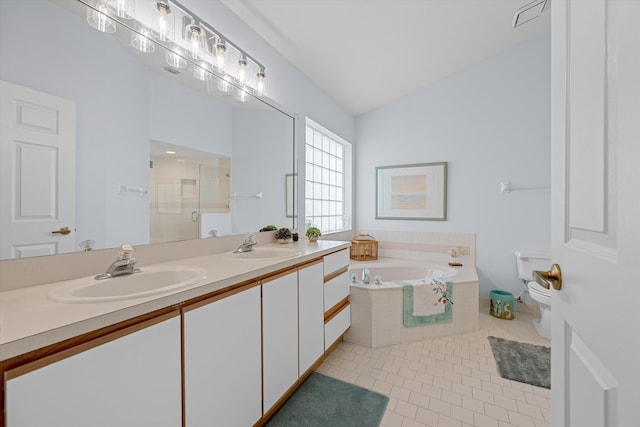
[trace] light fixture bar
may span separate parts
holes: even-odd
[[[206,22],[180,3],[174,0],[166,0],[169,4],[174,6],[182,11],[186,15],[190,17],[201,26],[205,28],[209,32],[218,37],[226,42],[226,44],[232,46],[236,50],[242,55],[258,66],[259,69],[264,69],[265,67],[258,61],[244,50],[234,43],[220,32]]]

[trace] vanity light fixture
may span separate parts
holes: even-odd
[[[205,35],[203,29],[192,20],[192,22],[186,25],[184,32],[185,36],[183,37],[187,40],[189,47],[188,52],[193,59],[198,60],[202,59],[206,51]]]
[[[243,54],[239,57],[238,64],[238,69],[239,67],[238,76],[238,81],[240,85],[244,86],[246,80],[246,76],[247,62],[246,58]]]
[[[131,46],[143,52],[154,52],[156,43],[166,48],[165,61],[171,70],[186,68],[190,59],[194,65],[193,74],[196,79],[209,82],[215,75],[217,81],[212,87],[226,94],[235,93],[236,100],[244,103],[250,99],[250,94],[264,97],[266,75],[264,66],[238,46],[177,1],[173,0],[146,0],[150,5],[134,17],[134,8],[135,0],[77,0],[86,6],[88,23],[94,28],[102,32],[114,33],[118,22],[134,33],[131,37]],[[237,62],[237,68],[228,66]]]
[[[220,73],[225,73],[225,68],[227,52],[226,44],[224,40],[218,37],[215,46],[216,63],[217,71]]]
[[[155,2],[155,8],[158,14],[157,24],[156,25],[155,34],[158,40],[163,41],[169,41],[173,40],[174,26],[173,18],[174,16],[172,13],[171,8],[168,2],[160,0]]]

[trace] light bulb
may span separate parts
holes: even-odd
[[[194,23],[185,26],[185,38],[189,44],[189,54],[192,58],[197,60],[202,58],[206,51],[205,38],[204,32],[202,28]]]
[[[244,85],[246,80],[246,73],[247,63],[246,56],[242,55],[241,55],[238,61],[239,70],[238,75],[238,80],[240,85]]]
[[[155,44],[150,38],[150,31],[145,28],[141,28],[139,33],[132,30],[131,36],[131,40],[130,45],[134,48],[141,52],[146,53],[151,53],[155,51]]]
[[[132,19],[134,16],[134,0],[115,0],[115,9],[117,16],[126,19]]]
[[[187,60],[183,57],[184,53],[179,47],[175,47],[174,51],[168,50],[165,55],[165,60],[167,64],[174,68],[181,69],[187,67]]]
[[[96,5],[96,9],[87,6],[86,10],[87,20],[88,24],[95,29],[101,32],[108,33],[114,33],[116,30],[116,24],[114,20],[108,17],[108,7],[104,2],[100,2]]]
[[[256,74],[257,78],[257,84],[256,91],[258,96],[264,96],[265,92],[266,81],[266,76],[264,70],[262,69]]]
[[[155,31],[157,39],[161,41],[169,41],[173,40],[173,33],[174,29],[173,24],[173,17],[171,9],[169,5],[166,1],[158,1],[154,4],[158,14],[158,18],[156,27]]]

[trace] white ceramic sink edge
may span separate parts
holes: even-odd
[[[70,280],[55,287],[49,292],[49,297],[56,302],[67,303],[93,303],[126,300],[173,292],[195,284],[207,278],[207,273],[204,269],[186,266],[158,266],[141,268],[142,272],[100,280],[96,280],[93,276]]]

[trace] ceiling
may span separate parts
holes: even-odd
[[[514,12],[532,0],[221,0],[226,5],[351,114],[358,115],[379,107],[408,93],[535,36],[549,30],[550,21],[548,9],[539,17],[516,28],[512,26]]]

